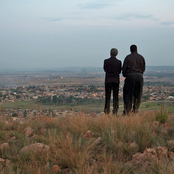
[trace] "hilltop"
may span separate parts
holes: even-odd
[[[124,174],[145,173],[161,173],[166,174],[174,172],[174,155],[173,151],[174,141],[174,115],[166,111],[164,107],[162,107],[158,110],[154,111],[141,111],[135,115],[123,116],[119,113],[117,116],[100,114],[96,115],[95,113],[87,114],[81,112],[75,113],[67,113],[61,117],[49,117],[42,114],[34,117],[27,117],[21,120],[19,119],[14,119],[14,117],[6,116],[4,112],[1,112],[0,127],[0,151],[1,155],[0,164],[2,174],[9,173],[7,174],[18,173],[24,174],[37,173],[47,174],[56,173],[61,173],[68,174],[72,173],[83,174],[95,174],[99,173],[105,174],[120,173]]]

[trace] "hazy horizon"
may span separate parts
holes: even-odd
[[[0,43],[0,69],[48,69],[66,67],[103,67],[103,60],[110,57],[110,49],[114,47],[118,49],[118,54],[117,58],[123,62],[125,57],[130,53],[130,45],[136,44],[138,48],[138,53],[144,56],[147,66],[174,66],[173,51],[174,25],[174,13],[173,9],[174,5],[174,0],[165,1],[149,0],[141,2],[137,0],[116,0],[118,1],[110,0],[84,0],[83,2],[79,0],[71,1],[70,0],[58,1],[52,0],[48,1],[44,0],[31,1],[14,0],[16,1],[8,0],[4,1],[0,0],[0,20],[1,24]]]
[[[103,67],[73,67],[69,66],[71,67],[65,67],[49,68],[44,68],[46,67],[40,68],[15,68],[17,69],[13,68],[3,68],[5,69],[1,68],[0,71],[1,72],[18,72],[22,71],[20,72],[31,71],[37,71],[35,72],[40,71],[74,71],[74,72],[78,71],[83,72],[81,71],[93,72],[94,70],[99,72],[99,71],[104,73]],[[148,66],[147,64],[145,72],[148,71],[172,71],[170,70],[174,71],[174,66]]]

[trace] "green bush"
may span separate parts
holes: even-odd
[[[160,107],[159,111],[156,113],[156,121],[158,121],[162,124],[166,122],[168,118],[168,113],[165,109],[164,105],[163,103]]]

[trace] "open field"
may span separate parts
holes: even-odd
[[[100,102],[87,103],[82,105],[72,105],[74,104],[67,105],[69,104],[65,105],[59,106],[55,104],[50,105],[38,103],[34,101],[15,101],[17,102],[3,104],[1,107],[5,109],[17,109],[15,108],[24,109],[34,109],[49,110],[47,109],[56,110],[63,110],[61,111],[69,110],[87,112],[103,112],[104,104],[104,100]],[[171,112],[174,112],[174,109],[173,102],[167,102],[157,101],[155,102],[142,102],[139,110],[155,110],[159,109],[160,105],[164,103],[167,110]],[[119,112],[120,114],[123,110],[123,102],[121,100],[120,104],[118,113]],[[112,109],[112,101],[111,103],[111,111]]]

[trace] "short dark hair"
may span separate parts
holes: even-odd
[[[137,46],[135,45],[131,45],[130,47],[130,51],[133,52],[137,52]]]
[[[119,51],[115,48],[112,48],[110,51],[110,55],[115,56],[117,56],[118,52]]]

